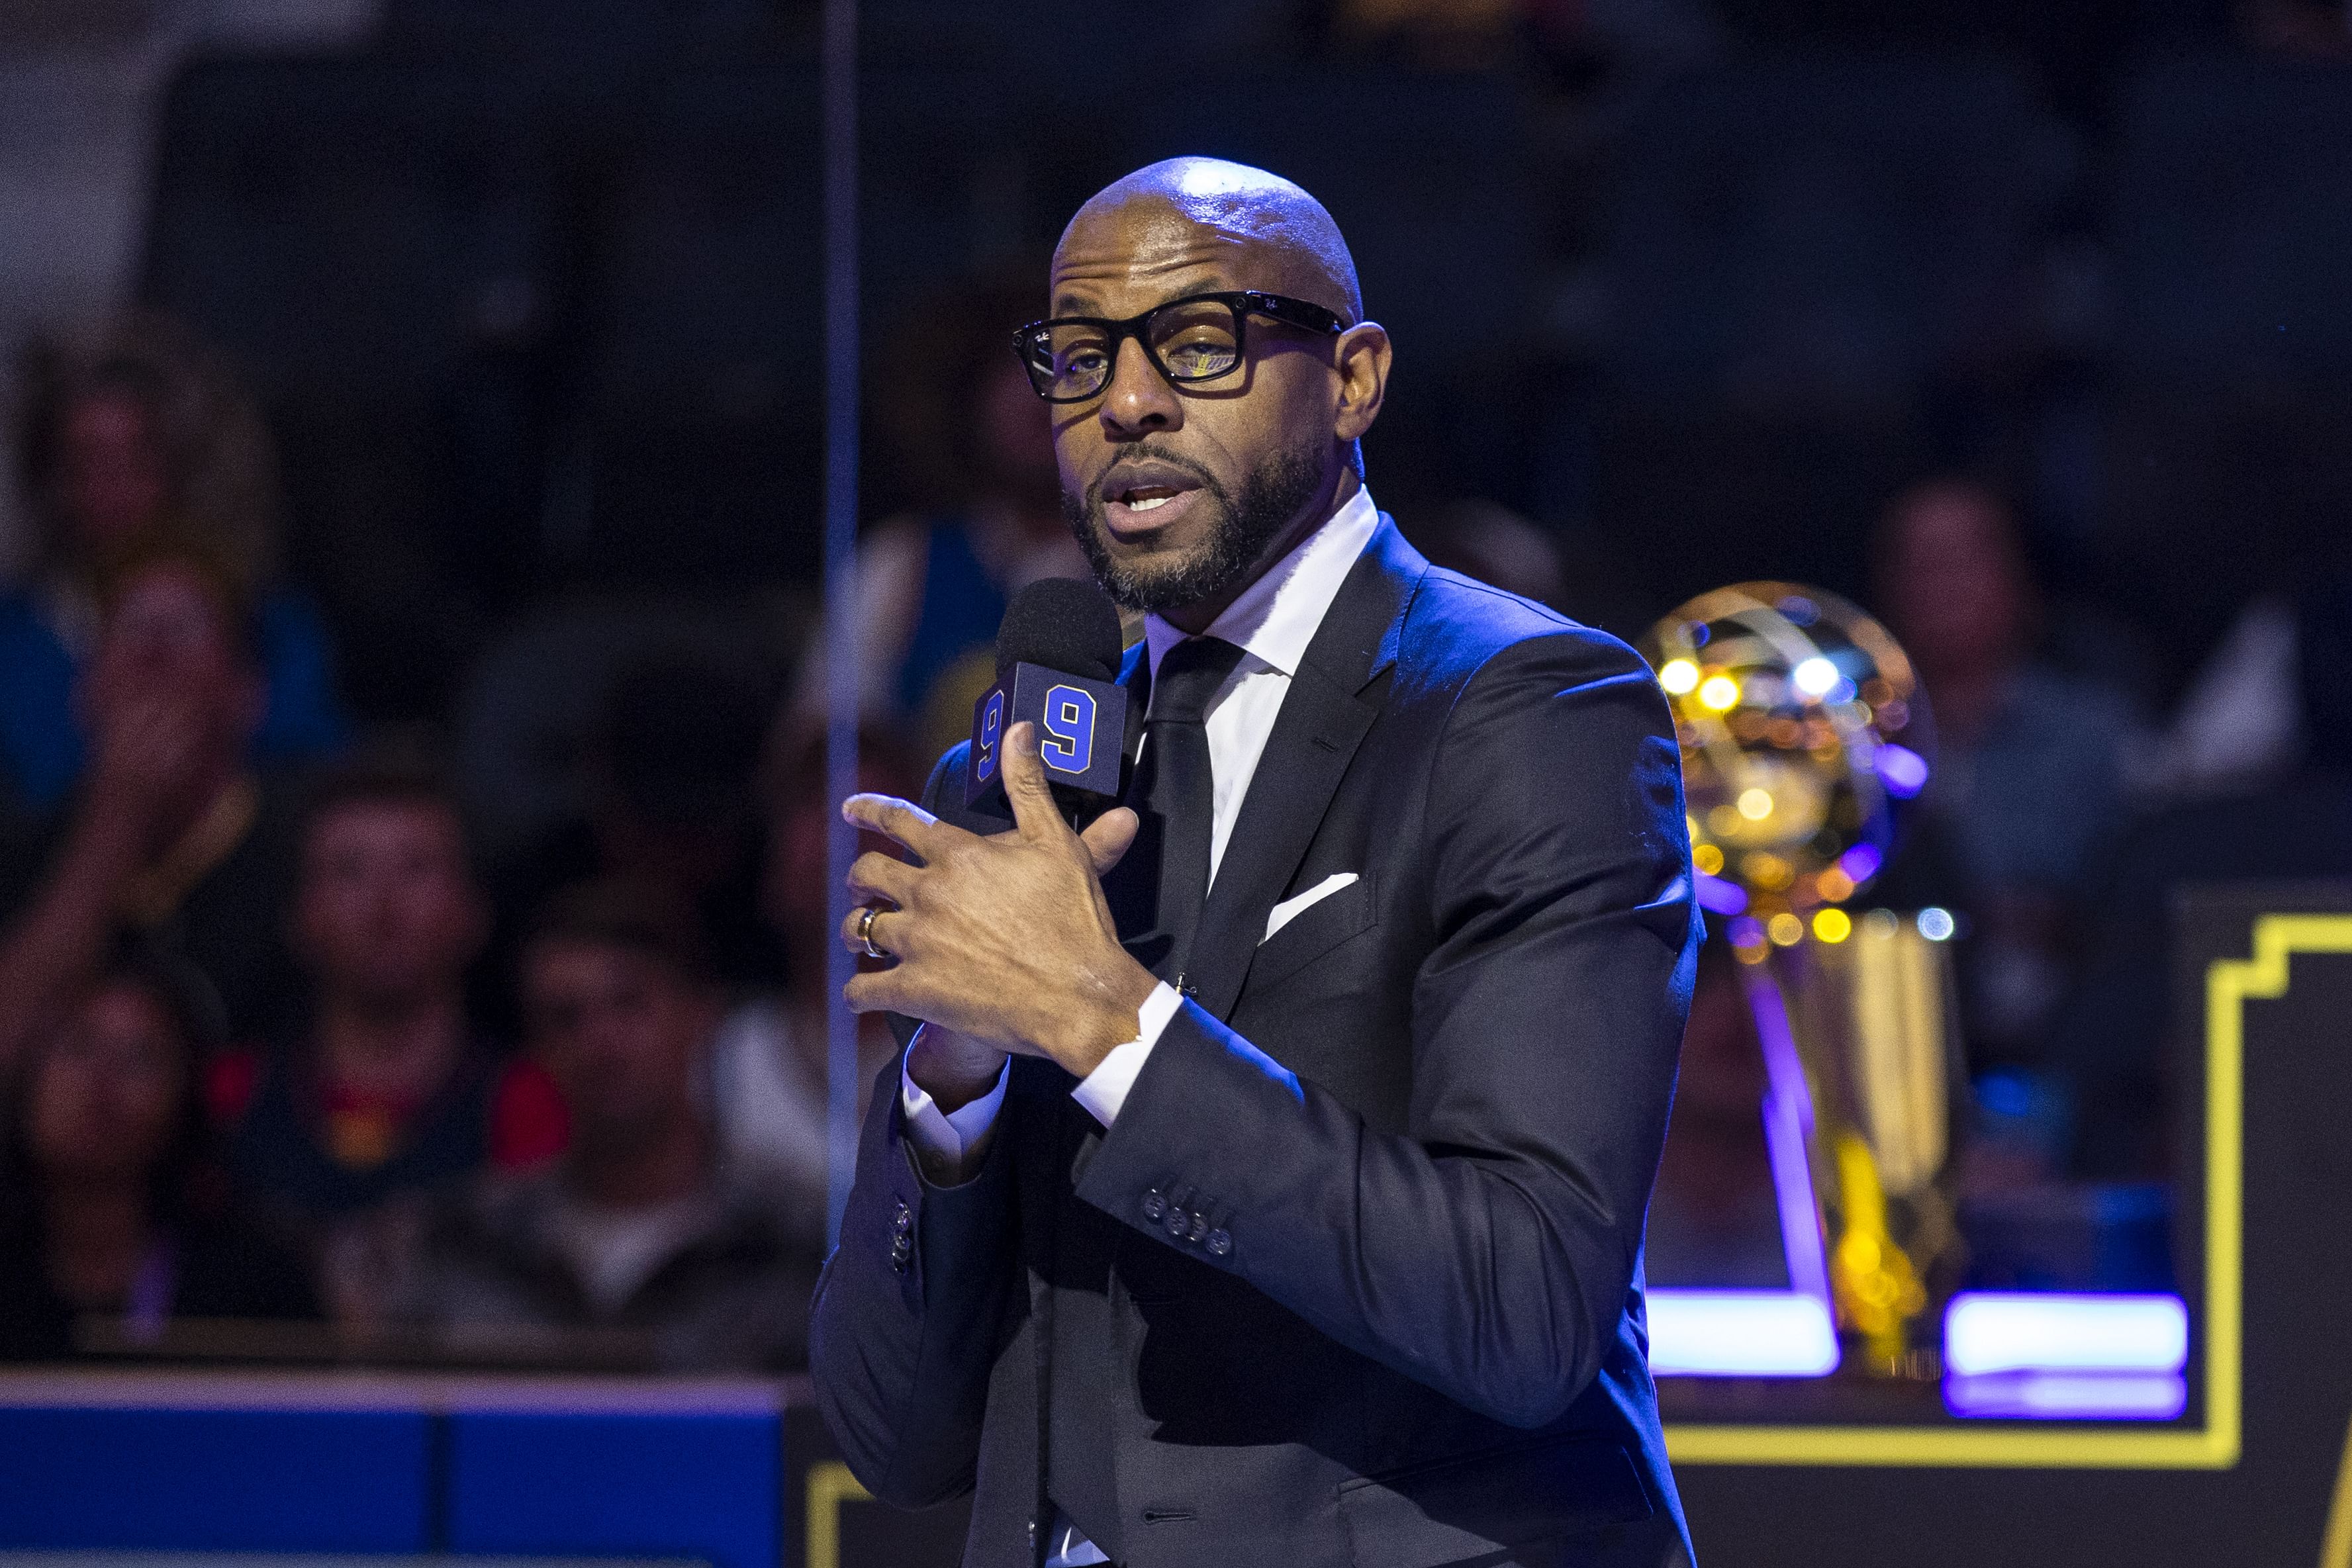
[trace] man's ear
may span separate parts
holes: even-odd
[[[1353,444],[1371,427],[1381,407],[1392,357],[1391,342],[1383,326],[1368,320],[1347,329],[1339,338],[1334,364],[1339,375],[1339,395],[1335,416],[1335,437],[1343,444]]]

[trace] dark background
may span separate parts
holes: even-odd
[[[1474,496],[1503,503],[1560,535],[1579,565],[1569,605],[1628,632],[1699,588],[1768,571],[1861,594],[1869,521],[1906,477],[1956,466],[1996,474],[2019,498],[2046,580],[2118,626],[2110,661],[2161,705],[2252,593],[2293,580],[2339,549],[2352,183],[2341,8],[2171,0],[2044,7],[1995,0],[1903,6],[1780,0],[1433,7],[1278,0],[1168,7],[887,1],[864,16],[863,313],[874,344],[930,288],[1047,247],[1078,199],[1129,167],[1182,150],[1243,156],[1297,178],[1330,205],[1357,250],[1369,303],[1400,345],[1394,398],[1370,450],[1376,494],[1404,518]],[[472,661],[529,607],[560,593],[809,586],[816,552],[819,195],[813,7],[742,0],[582,5],[390,0],[339,49],[236,53],[197,37],[153,102],[152,171],[128,288],[224,343],[264,392],[284,455],[291,566],[327,607],[362,718],[441,716]],[[899,457],[869,440],[866,511],[891,511]]]
[[[2352,532],[2352,26],[2342,5],[2293,0],[1207,0],[1190,5],[873,0],[862,7],[860,283],[868,406],[859,510],[868,524],[942,505],[927,484],[956,454],[910,446],[890,404],[922,356],[928,311],[973,278],[1025,277],[1043,313],[1042,258],[1079,201],[1137,164],[1186,152],[1243,158],[1298,180],[1333,211],[1398,354],[1389,405],[1366,446],[1372,493],[1427,546],[1476,505],[1518,517],[1557,556],[1559,607],[1630,638],[1692,593],[1749,577],[1791,578],[1874,604],[1874,534],[1892,501],[1922,477],[1969,474],[2011,502],[2041,599],[2036,660],[2117,694],[2157,737],[2247,608],[2343,575]],[[823,485],[820,100],[814,5],[777,0],[0,0],[0,330],[21,337],[136,305],[170,312],[217,346],[261,399],[282,468],[285,576],[320,608],[357,732],[419,724],[445,737],[491,845],[509,850],[579,802],[579,755],[621,645],[695,637],[702,655],[746,666],[756,752],[815,618]],[[2113,1019],[2130,1073],[2156,1077],[2164,1013],[2166,895],[2180,879],[2351,870],[2352,792],[2326,788],[2193,805],[2155,788],[2121,803],[2097,863],[2040,904],[2068,999],[2044,1018]],[[1703,1470],[1686,1479],[1702,1551],[1754,1528],[1755,1561],[1822,1561],[1818,1519],[1869,1517],[1833,1478]],[[2325,1218],[2339,1182],[2319,1157],[2263,1167],[2249,1187],[2250,1280],[2306,1280],[2325,1240],[2262,1227]],[[2342,1411],[2316,1381],[2282,1401],[2279,1542],[2306,1552]],[[1905,1474],[1901,1485],[2009,1540],[2014,1513],[2086,1520],[2074,1476]],[[2204,1494],[2158,1476],[2121,1487],[2144,1545]],[[2025,1066],[2074,1087],[2116,1065],[2012,1043],[1967,1067]],[[2274,1006],[2255,1027],[2308,1041],[2340,1019],[2319,989]],[[2330,1106],[2316,1066],[2257,1086],[2278,1116]],[[2305,635],[2305,676],[2351,644],[2352,598]],[[2158,1155],[2086,1173],[2158,1186],[2188,1174]],[[2313,739],[2347,733],[2340,691],[2303,715]],[[2250,1299],[2250,1325],[2311,1321],[2284,1295]],[[2044,1147],[2032,1181],[2083,1174]],[[2057,1263],[2007,1283],[2084,1283]],[[2249,1375],[2287,1389],[2294,1366],[2271,1360]],[[1991,1548],[1959,1531],[1942,1562]]]

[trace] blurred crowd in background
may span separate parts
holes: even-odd
[[[0,1357],[141,1353],[739,1369],[797,1365],[824,1237],[826,896],[817,550],[821,384],[814,7],[784,0],[6,0],[0,4],[0,281],[13,331],[11,567],[0,623]],[[2352,591],[2347,591],[2352,180],[2352,27],[2320,0],[1221,0],[1183,9],[879,0],[865,7],[863,749],[866,786],[909,794],[966,724],[1006,599],[1032,579],[1084,571],[1062,514],[1046,418],[1009,350],[1010,329],[1043,313],[1045,255],[1090,190],[1151,157],[1215,152],[1290,173],[1332,206],[1399,349],[1392,400],[1367,449],[1372,494],[1431,557],[1631,638],[1696,591],[1769,576],[1843,592],[1885,620],[1917,664],[1939,742],[1934,779],[1869,903],[1954,910],[1972,1140],[1963,1202],[2160,1186],[2168,1174],[2166,901],[2186,881],[2352,874]],[[1693,1029],[1675,1136],[1755,1140],[1759,1072],[1714,968]],[[1709,1189],[1702,1160],[1673,1203],[1738,1212],[1769,1192]]]

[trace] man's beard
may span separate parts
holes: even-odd
[[[1317,457],[1322,444],[1312,440],[1268,455],[1244,477],[1237,498],[1202,468],[1143,442],[1119,452],[1119,457],[1152,458],[1180,468],[1197,481],[1214,515],[1207,538],[1185,554],[1124,564],[1113,560],[1107,539],[1099,480],[1082,496],[1063,492],[1064,513],[1098,582],[1117,603],[1130,609],[1159,614],[1216,598],[1246,583],[1266,549],[1315,497],[1326,482]]]

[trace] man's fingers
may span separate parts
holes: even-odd
[[[860,972],[853,977],[845,988],[844,998],[853,1011],[860,1014],[894,1009],[899,999],[900,982],[896,978],[896,971]]]
[[[838,931],[839,939],[845,947],[861,956],[866,956],[866,940],[870,936],[875,946],[887,954],[892,951],[884,945],[883,921],[900,912],[890,909],[877,909],[870,924],[866,917],[871,905],[860,905],[850,910]]]
[[[837,933],[843,946],[863,958],[876,956],[867,952],[868,940],[882,956],[904,960],[909,949],[919,945],[919,927],[903,910],[886,905],[867,904],[852,908],[845,917]],[[866,914],[870,908],[875,913],[869,923]]]
[[[1079,835],[1088,852],[1097,877],[1105,876],[1118,864],[1133,842],[1139,827],[1139,820],[1135,810],[1121,807],[1109,810],[1088,825]]]
[[[1011,727],[1004,740],[1003,770],[1004,785],[1019,832],[1026,839],[1049,839],[1066,835],[1070,831],[1052,797],[1049,780],[1040,754],[1036,725],[1024,720]]]
[[[864,792],[845,799],[842,810],[845,820],[859,829],[878,832],[905,846],[928,862],[927,844],[935,849],[943,836],[960,831],[939,823],[936,818],[921,808],[897,797]]]
[[[864,902],[885,901],[904,907],[909,901],[909,894],[921,871],[892,856],[870,850],[857,857],[848,873],[847,885],[853,896]]]

